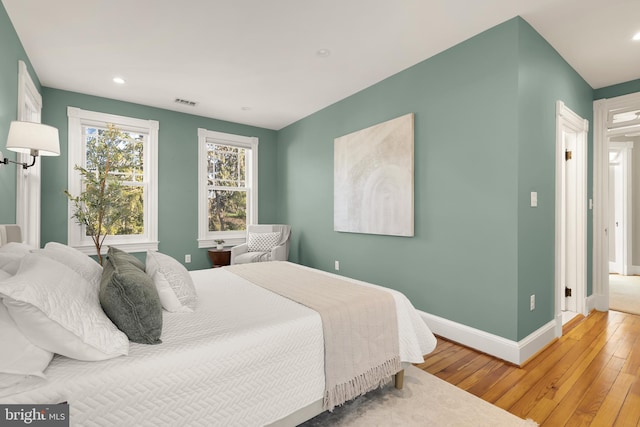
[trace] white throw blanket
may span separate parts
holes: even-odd
[[[385,384],[391,376],[401,370],[396,310],[393,296],[386,292],[314,272],[287,262],[270,262],[266,263],[236,265],[225,268],[229,271],[254,283],[315,310],[322,318],[325,347],[325,385],[324,408],[330,410],[336,406]]]

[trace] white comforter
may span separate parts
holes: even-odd
[[[163,344],[151,346],[132,343],[129,356],[98,362],[83,362],[57,356],[46,371],[47,381],[36,388],[0,399],[1,403],[52,403],[69,401],[71,425],[86,426],[148,425],[257,426],[271,423],[322,398],[324,389],[323,340],[320,316],[310,309],[253,285],[223,269],[191,271],[199,296],[198,308],[195,313],[164,313]],[[406,298],[398,292],[392,291],[397,305],[401,360],[407,362],[422,362],[422,355],[434,350],[436,340]]]

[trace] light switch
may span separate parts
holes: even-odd
[[[531,207],[537,207],[538,203],[538,199],[537,192],[531,192],[531,199],[530,203]]]

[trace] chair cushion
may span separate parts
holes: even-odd
[[[249,233],[247,243],[249,252],[262,252],[269,251],[279,243],[281,232],[271,232],[269,233]]]
[[[240,264],[256,262],[271,261],[271,252],[247,252],[242,254],[238,255],[234,258],[234,264]]]

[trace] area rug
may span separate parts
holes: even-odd
[[[640,276],[625,276],[613,274],[609,276],[610,291],[609,298],[609,306],[611,310],[621,311],[623,312],[640,315]]]
[[[368,393],[334,410],[333,413],[325,412],[302,424],[301,427],[322,427],[326,426],[345,427],[399,426],[476,427],[529,427],[539,425],[531,420],[524,420],[513,415],[504,410],[411,365],[405,372],[404,386],[402,390],[397,390],[391,385]]]

